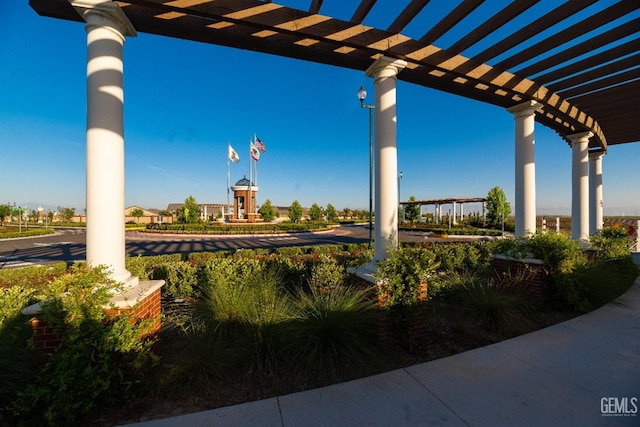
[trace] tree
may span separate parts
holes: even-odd
[[[309,211],[309,218],[313,221],[318,221],[322,219],[323,213],[323,209],[315,203],[314,202]]]
[[[271,201],[267,198],[264,203],[262,205],[259,210],[259,212],[261,216],[264,221],[271,222],[275,217],[276,212],[274,207],[272,205]]]
[[[131,209],[130,215],[136,218],[136,222],[139,223],[139,219],[143,216],[144,216],[144,211],[140,208],[136,208],[132,210]]]
[[[10,217],[12,209],[10,205],[8,204],[2,204],[4,205],[0,205],[0,225],[4,224],[5,217]]]
[[[327,218],[328,221],[333,222],[337,220],[338,218],[338,214],[333,205],[329,203],[325,211]]]
[[[72,222],[73,218],[75,214],[75,208],[64,207],[58,206],[57,210],[60,214],[60,215],[64,222]]]
[[[191,194],[185,201],[179,216],[180,220],[185,223],[196,223],[200,222],[200,209],[194,197]]]
[[[499,227],[503,223],[504,219],[510,215],[511,211],[510,205],[507,201],[504,190],[497,186],[490,190],[487,196],[487,223],[493,227]]]
[[[419,216],[419,207],[416,203],[411,205],[405,205],[404,209],[405,213],[404,215],[404,219],[412,222],[417,220]],[[416,201],[416,200],[415,196],[411,196],[408,201]]]
[[[301,220],[303,212],[303,208],[297,200],[294,200],[294,201],[289,208],[289,217],[290,221],[294,222],[298,222]]]
[[[350,208],[346,207],[343,210],[343,215],[344,219],[348,219],[352,212],[352,210]]]

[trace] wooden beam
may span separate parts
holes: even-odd
[[[387,29],[386,31],[392,33],[400,33],[423,8],[428,4],[430,0],[412,0],[399,15]]]

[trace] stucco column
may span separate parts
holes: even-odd
[[[589,195],[589,218],[590,220],[589,233],[593,234],[603,229],[603,184],[602,161],[604,154],[601,150],[596,152],[589,153],[589,186],[590,190]]]
[[[375,102],[375,169],[375,245],[373,263],[384,259],[387,255],[387,250],[397,248],[398,242],[398,183],[396,127],[397,123],[396,110],[396,76],[407,65],[406,61],[396,59],[383,56],[378,59],[365,71],[365,76],[374,78]]]
[[[86,253],[88,266],[106,265],[110,270],[112,279],[135,286],[138,280],[125,269],[124,190],[124,175],[123,76],[122,52],[125,36],[136,36],[136,31],[117,3],[98,0],[79,0],[71,2],[86,22],[87,42],[87,171],[86,188],[87,218]]]
[[[507,110],[514,115],[515,127],[515,237],[525,236],[536,232],[536,196],[535,173],[535,148],[534,127],[535,111],[542,105],[535,101],[529,101],[511,107]]]
[[[577,134],[569,135],[568,138],[571,142],[572,150],[572,192],[571,239],[579,241],[589,241],[589,201],[588,146],[589,138],[594,135],[590,132],[583,132]]]

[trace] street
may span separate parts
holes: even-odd
[[[211,252],[223,250],[270,248],[289,246],[303,246],[353,243],[358,244],[367,243],[369,236],[367,224],[360,225],[345,225],[336,227],[329,231],[284,234],[246,235],[180,235],[148,233],[143,231],[126,231],[126,253],[131,256],[143,256],[178,253],[185,254],[196,252]],[[86,232],[84,228],[56,228],[55,234],[44,236],[13,239],[0,239],[0,268],[13,268],[59,262],[73,263],[86,260]],[[429,237],[422,231],[399,231],[400,242],[419,241],[431,241],[444,240]],[[489,239],[480,237],[450,237],[447,241],[475,239]]]

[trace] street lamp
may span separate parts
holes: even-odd
[[[372,226],[373,204],[372,188],[373,152],[373,133],[373,117],[372,112],[375,108],[375,105],[369,105],[364,103],[367,95],[367,92],[361,84],[361,86],[357,93],[361,108],[366,108],[369,112],[369,238],[368,247],[370,250],[372,243]]]
[[[405,213],[402,209],[400,204],[401,200],[400,184],[403,177],[403,173],[401,170],[398,175],[398,209],[403,211],[402,212],[402,223],[404,223],[405,219]]]

